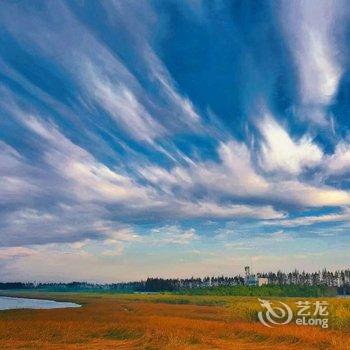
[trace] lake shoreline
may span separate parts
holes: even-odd
[[[8,296],[2,295],[0,298],[0,311],[10,310],[27,309],[54,309],[71,308],[75,308],[83,306],[77,303],[69,302],[59,301],[47,299],[41,299],[20,297],[12,296]]]

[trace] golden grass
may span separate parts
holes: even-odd
[[[270,329],[256,322],[256,313],[260,308],[256,298],[246,297],[222,297],[155,295],[111,295],[51,293],[47,294],[36,293],[29,296],[77,302],[83,304],[83,308],[43,310],[10,310],[0,312],[0,349],[48,349],[52,350],[65,349],[73,350],[130,349],[150,350],[154,349],[212,349],[257,350],[267,349],[286,350],[290,349],[299,350],[325,349],[350,350],[350,300],[329,299],[331,325],[334,329],[326,330],[320,328],[291,325]]]

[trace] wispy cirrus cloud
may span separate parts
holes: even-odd
[[[58,273],[69,264],[84,263],[87,269],[81,276],[98,279],[99,266],[110,280],[113,276],[112,263],[128,271],[134,266],[147,275],[147,270],[157,271],[159,263],[171,249],[173,266],[184,273],[200,260],[206,268],[215,264],[231,271],[232,252],[226,251],[225,261],[220,262],[222,250],[249,247],[251,255],[263,256],[256,244],[263,236],[266,244],[273,241],[284,253],[292,249],[284,241],[301,237],[299,228],[308,227],[307,237],[326,237],[326,225],[333,224],[345,233],[350,201],[348,178],[350,163],[347,126],[347,78],[346,45],[344,34],[349,10],[345,1],[322,1],[318,4],[300,1],[265,4],[245,2],[238,7],[229,2],[208,6],[205,2],[198,5],[147,1],[95,3],[78,3],[63,1],[34,5],[21,2],[3,2],[0,6],[0,69],[0,112],[0,240],[3,247],[2,275],[10,276],[10,271],[37,271],[36,277],[46,275],[41,262],[51,259],[47,270],[64,278],[83,272],[77,266],[74,271]],[[232,220],[237,223],[237,234],[220,237],[216,233]],[[248,256],[240,255],[234,263],[238,266],[246,262]],[[200,251],[205,253],[185,256],[183,245],[190,251]]]
[[[293,218],[291,219],[278,220],[275,222],[272,221],[267,224],[269,224],[287,227],[291,227],[306,226],[321,224],[326,223],[333,223],[350,222],[350,211],[348,207],[344,207],[340,212],[327,214],[315,215],[311,215]]]
[[[148,167],[139,170],[140,174],[147,180],[168,193],[177,188],[178,194],[182,188],[187,192],[195,193],[196,188],[201,188],[213,196],[229,196],[233,198],[248,199],[273,204],[278,202],[287,205],[310,207],[349,205],[350,195],[346,190],[339,190],[321,183],[316,184],[304,182],[296,178],[283,179],[283,169],[280,178],[269,178],[258,172],[258,166],[253,166],[251,152],[246,145],[235,141],[220,144],[217,150],[220,162],[195,163],[187,167],[175,167],[170,171],[156,167]],[[291,162],[283,163],[288,165],[291,172],[305,160],[305,154],[297,148],[295,162],[291,157]],[[270,159],[279,167],[279,159]],[[281,138],[281,148],[290,146],[290,144],[284,145]],[[315,149],[320,152],[316,146],[309,146]],[[270,170],[267,166],[264,170]],[[316,155],[317,160],[320,157]]]
[[[300,84],[300,93],[301,103],[305,108],[302,113],[303,117],[317,124],[329,124],[329,120],[325,108],[331,104],[337,92],[340,80],[344,69],[343,64],[344,57],[342,57],[339,49],[342,44],[340,39],[345,28],[347,9],[346,3],[342,1],[330,1],[324,0],[317,2],[299,0],[292,3],[282,2],[281,22],[285,28],[286,35],[298,68]]]
[[[22,201],[23,196],[26,195],[36,196],[40,191],[35,176],[39,172],[27,162],[23,158],[16,150],[4,142],[0,142],[0,163],[1,167],[0,174],[0,194],[3,203],[10,202]]]

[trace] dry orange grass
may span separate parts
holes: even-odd
[[[350,335],[348,329],[338,330],[326,330],[314,327],[303,327],[292,325],[271,329],[265,327],[254,321],[244,321],[244,317],[249,318],[252,313],[250,309],[244,314],[243,306],[236,314],[232,305],[255,305],[257,298],[232,298],[231,306],[207,306],[191,304],[168,304],[177,297],[135,296],[109,296],[76,294],[49,294],[51,298],[78,302],[83,304],[83,308],[44,310],[12,310],[0,312],[0,349],[48,349],[52,350],[140,349],[148,350],[155,349],[215,349],[252,350],[269,349],[284,350],[291,349],[300,350],[325,349],[350,350]],[[349,301],[333,301],[341,306],[336,309],[343,313],[349,310]],[[199,304],[210,303],[210,298],[199,299],[188,297],[187,301]],[[230,298],[223,298],[225,302],[230,302]],[[45,299],[48,295],[39,295]],[[181,299],[176,302],[185,302]]]

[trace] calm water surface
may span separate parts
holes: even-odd
[[[22,309],[26,308],[31,309],[50,309],[61,308],[80,307],[81,305],[69,302],[58,302],[50,300],[44,300],[24,298],[6,297],[0,296],[0,310],[17,309]]]

